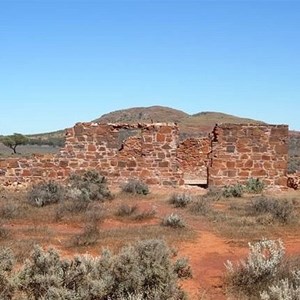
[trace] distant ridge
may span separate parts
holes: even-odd
[[[252,119],[240,117],[219,112],[213,112],[209,111],[196,113],[191,115],[179,110],[163,106],[152,106],[148,107],[136,107],[114,111],[103,115],[93,120],[93,122],[106,123],[131,123],[168,122],[174,122],[178,124],[180,130],[180,134],[182,138],[190,136],[202,136],[210,132],[215,124],[224,123],[237,123],[244,124],[248,123],[259,124],[264,124],[264,122]],[[38,134],[26,135],[31,139],[38,139],[42,141],[57,139],[63,139],[64,135],[64,130],[60,130],[58,131]]]
[[[94,120],[95,122],[106,123],[122,123],[151,122],[179,122],[183,119],[189,116],[188,114],[182,111],[167,107],[159,106],[153,106],[149,107],[136,107],[120,110],[115,111],[105,114],[98,118]]]
[[[192,136],[201,136],[206,134],[212,130],[213,126],[217,123],[239,123],[246,124],[244,123],[263,124],[264,122],[252,119],[239,117],[233,115],[217,112],[201,112],[191,115],[179,110],[168,107],[160,106],[153,106],[149,107],[137,107],[114,111],[104,115],[94,120],[94,121],[102,123],[120,123],[155,122],[176,122],[179,126],[181,137]]]

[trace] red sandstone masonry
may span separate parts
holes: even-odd
[[[217,137],[212,144],[211,164],[209,170],[209,185],[215,185],[234,184],[238,182],[242,183],[246,181],[250,178],[259,178],[265,182],[268,186],[278,186],[287,187],[287,176],[288,145],[287,147],[288,137],[288,126],[284,125],[250,125],[223,124],[216,127]]]
[[[65,146],[57,155],[34,155],[30,158],[16,158],[0,159],[0,182],[33,182],[52,179],[63,180],[70,174],[75,172],[79,173],[91,169],[95,169],[109,178],[110,182],[120,183],[132,178],[139,178],[149,184],[178,185],[194,182],[201,182],[205,183],[208,179],[210,185],[218,185],[233,184],[246,181],[250,177],[261,178],[267,185],[286,187],[288,125],[255,125],[225,124],[215,127],[210,137],[204,138],[190,138],[180,143],[178,139],[178,128],[176,124],[157,123],[153,124],[101,124],[91,123],[77,123],[74,127],[67,130]]]

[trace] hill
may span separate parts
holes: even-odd
[[[143,123],[152,122],[175,122],[180,123],[182,119],[189,117],[189,115],[182,111],[167,107],[159,106],[153,106],[149,107],[137,107],[121,110],[114,111],[107,114],[105,114],[98,118],[94,120],[95,122],[106,123],[130,123],[145,122]]]
[[[138,107],[115,111],[104,115],[94,120],[95,122],[106,123],[117,123],[122,122],[126,123],[147,122],[176,122],[179,126],[181,137],[205,135],[212,130],[213,126],[217,123],[263,123],[263,122],[247,118],[243,118],[232,115],[216,112],[201,112],[196,114],[190,115],[182,111],[167,107],[159,106],[153,106],[149,107]]]

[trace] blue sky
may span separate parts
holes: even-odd
[[[291,129],[300,130],[300,1],[142,1],[102,1],[76,0],[28,1],[0,0],[0,135],[20,132],[25,134],[52,131],[69,127],[79,121],[89,121],[111,111],[136,106],[162,105],[180,109],[188,113],[197,113],[203,111],[218,111],[261,120],[271,123],[287,123]]]

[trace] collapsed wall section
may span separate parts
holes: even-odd
[[[250,177],[262,179],[266,185],[287,187],[287,183],[286,170],[287,172],[288,149],[288,125],[263,125],[222,124],[214,128],[212,142],[212,150],[209,171],[209,185],[214,185],[218,186],[234,184],[247,181]]]

